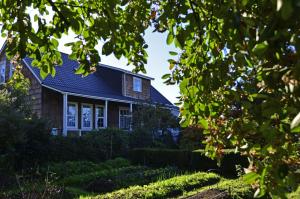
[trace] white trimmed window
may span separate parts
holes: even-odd
[[[6,60],[4,59],[0,61],[0,84],[3,83],[5,83],[5,74],[6,64]]]
[[[92,129],[92,118],[93,110],[92,105],[88,104],[82,104],[81,114],[82,118],[81,116],[82,121],[81,122],[82,126],[81,124],[82,129],[86,129],[88,130]]]
[[[104,106],[101,106],[97,105],[95,111],[96,111],[95,118],[95,127],[98,128],[102,128],[106,127],[104,125],[105,118],[104,117]]]
[[[78,119],[78,107],[77,103],[72,102],[68,102],[67,111],[67,128],[70,129],[77,129]]]
[[[10,79],[13,75],[15,70],[15,66],[11,63],[10,64],[10,70],[9,77]]]
[[[131,120],[132,116],[129,109],[130,108],[122,107],[119,110],[119,128],[121,129],[128,130],[132,129],[130,128],[131,124]]]
[[[140,92],[142,92],[142,79],[137,77],[133,77],[133,91]]]

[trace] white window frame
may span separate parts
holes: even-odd
[[[92,130],[93,128],[93,104],[83,103],[81,105],[81,129],[84,130]],[[90,127],[83,127],[83,110],[84,106],[89,106],[91,109],[91,113],[90,117],[91,125]]]
[[[129,129],[121,128],[121,110],[123,110],[128,111],[130,115],[126,115],[126,116],[131,118],[131,122],[132,124],[132,113],[130,112],[130,108],[128,107],[119,107],[119,129],[127,130],[131,130],[131,124],[130,125]]]
[[[75,105],[75,127],[73,126],[68,126],[68,120],[67,123],[67,130],[77,130],[78,128],[78,103],[76,102],[68,102],[67,105],[67,110],[69,106],[69,104],[71,105]],[[66,118],[68,119],[68,111],[66,114]]]
[[[137,77],[133,77],[133,91],[138,92],[142,92],[142,79]],[[135,84],[138,82],[139,82],[139,84]]]
[[[2,65],[0,64],[0,74],[1,76],[2,67],[4,67],[4,77],[3,81],[0,82],[0,84],[4,84],[6,81],[6,60],[4,59],[5,60],[0,60],[0,62],[1,64],[1,62],[5,64]]]
[[[95,124],[95,128],[98,129],[102,129],[106,128],[105,126],[105,122],[107,118],[105,111],[105,106],[103,105],[96,105],[95,108],[95,122],[94,120]],[[97,108],[103,108],[103,117],[98,117],[97,112]],[[98,118],[103,118],[103,127],[98,127],[98,121],[97,123]]]

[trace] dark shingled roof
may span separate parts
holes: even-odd
[[[105,67],[100,65],[96,72],[89,75],[85,77],[83,77],[74,73],[76,68],[79,66],[79,62],[69,59],[67,54],[61,53],[63,62],[63,66],[56,66],[56,73],[55,78],[49,75],[44,79],[41,78],[39,69],[31,65],[32,59],[27,57],[23,59],[25,63],[40,81],[44,85],[63,92],[68,92],[77,94],[103,98],[109,98],[119,100],[133,101],[137,101],[137,99],[129,97],[122,96],[122,75],[125,71],[114,69],[115,68]],[[150,93],[151,99],[151,103],[156,103],[171,106],[175,106],[151,85]]]

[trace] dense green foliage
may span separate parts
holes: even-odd
[[[206,171],[211,170],[230,177],[237,175],[236,166],[237,164],[243,167],[247,167],[248,163],[247,158],[234,153],[234,150],[224,150],[224,156],[219,167],[217,161],[209,158],[205,156],[204,150],[189,151],[185,150],[160,149],[148,148],[141,148],[139,149],[134,149],[129,152],[128,158],[134,163],[142,164],[152,166],[158,167],[170,165],[171,166],[175,166],[183,169],[192,170],[197,170]]]
[[[121,158],[115,158],[115,159],[104,161],[106,162],[100,163],[96,163],[88,161],[70,161],[58,163],[50,163],[45,166],[42,167],[42,172],[45,173],[49,172],[54,173],[57,177],[61,178],[70,176],[77,175],[84,173],[88,173],[95,172],[101,170],[108,170],[130,166],[130,162],[128,160]]]
[[[110,193],[93,197],[85,197],[88,198],[112,198],[116,199],[121,198],[163,198],[172,197],[180,195],[185,191],[187,191],[199,187],[216,183],[221,179],[218,175],[211,173],[199,173],[201,172],[190,175],[184,175],[160,181],[143,186],[133,186],[127,189],[122,190],[122,189],[115,192]]]
[[[15,82],[9,82],[0,89],[0,176],[4,173],[27,167],[33,167],[38,164],[39,164],[48,158],[44,156],[47,145],[49,142],[49,136],[47,132],[47,125],[46,121],[37,118],[31,111],[30,100],[27,92],[28,82],[21,74],[16,73],[14,76]]]
[[[133,114],[133,131],[130,135],[130,148],[147,147],[173,148],[177,147],[175,142],[170,132],[170,129],[179,129],[179,123],[178,118],[172,115],[171,111],[165,107],[146,105],[139,104],[135,108]]]
[[[299,167],[299,149],[294,143],[299,141],[300,124],[299,103],[300,92],[299,81],[300,36],[299,38],[300,6],[298,0],[250,0],[234,1],[229,0],[213,1],[177,0],[131,0],[104,0],[98,1],[84,0],[80,1],[70,0],[32,0],[20,1],[0,1],[0,21],[3,25],[1,29],[3,36],[7,36],[8,55],[16,60],[27,55],[34,59],[33,65],[40,67],[42,77],[55,73],[54,65],[61,64],[62,61],[57,49],[62,34],[72,31],[76,34],[76,40],[68,45],[72,50],[70,57],[77,60],[81,64],[76,72],[85,75],[94,71],[100,58],[95,47],[100,41],[105,42],[101,50],[104,55],[114,54],[118,58],[124,56],[128,59],[128,63],[136,66],[136,70],[144,71],[147,55],[143,34],[148,27],[154,27],[154,31],[168,33],[167,44],[173,44],[182,50],[180,54],[170,52],[175,58],[169,60],[171,73],[164,76],[168,84],[180,83],[182,125],[200,125],[206,134],[206,149],[211,157],[221,158],[223,148],[234,146],[240,151],[248,156],[251,163],[248,170],[251,181],[257,188],[256,196],[262,196],[268,191],[273,196],[283,197],[290,187],[295,188],[295,172]],[[32,9],[37,13],[31,16],[30,14]]]

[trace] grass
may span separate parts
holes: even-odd
[[[102,195],[92,196],[81,196],[82,199],[111,199],[132,198],[150,198],[154,199],[159,198],[163,198],[179,196],[183,194],[183,192],[191,190],[197,188],[205,186],[214,184],[220,180],[220,176],[213,173],[208,173],[198,172],[193,174],[183,175],[160,181],[152,183],[142,186],[132,186],[128,188],[119,190],[114,192]]]
[[[226,192],[234,199],[249,199],[253,198],[253,195],[254,193],[250,185],[244,183],[242,179],[241,178],[237,179],[227,179],[223,178],[217,183],[212,185],[201,187],[198,189],[193,190],[188,192],[182,193],[184,194],[178,197],[179,198],[184,198],[195,195],[204,191],[206,191],[210,189],[215,189]]]

